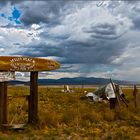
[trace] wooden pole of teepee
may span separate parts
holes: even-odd
[[[117,92],[120,92],[118,91],[117,91],[115,85],[113,83],[112,79],[110,77],[110,81],[114,92],[118,103],[119,108],[120,110],[120,99]]]
[[[127,108],[128,106],[128,105],[125,98],[121,95],[120,96],[120,92],[119,94],[120,100],[124,103]],[[120,88],[118,84],[118,86],[118,91]]]
[[[128,106],[128,105],[124,98],[120,95],[120,90],[118,89],[120,89],[119,85],[114,86],[114,85],[111,79],[110,80],[110,81],[112,85],[115,95],[116,96],[119,107],[120,109],[121,101],[123,101],[123,102],[126,106],[127,108]]]

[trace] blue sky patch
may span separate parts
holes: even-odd
[[[12,16],[8,18],[10,21],[15,21],[16,24],[21,24],[21,23],[20,19],[19,19],[21,15],[21,11],[15,7],[14,7],[12,12]]]
[[[0,14],[2,16],[0,17],[6,18],[6,15],[3,13]]]
[[[9,20],[9,21],[13,21],[17,24],[21,24],[20,18],[21,16],[21,11],[17,8],[14,6],[12,10],[12,12],[10,16],[8,15],[5,14],[7,13],[1,13],[0,16]]]
[[[15,6],[12,12],[12,17],[17,20],[20,18],[21,14],[21,13]]]

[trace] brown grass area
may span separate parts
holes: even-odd
[[[110,110],[108,102],[98,103],[94,103],[92,102],[79,100],[80,96],[84,95],[84,89],[79,87],[72,89],[75,91],[72,93],[61,93],[61,88],[43,87],[39,87],[39,122],[35,127],[27,126],[25,130],[20,132],[16,132],[11,130],[4,132],[0,132],[0,140],[19,140],[23,139],[28,140],[84,140],[139,140],[140,138],[140,111],[139,113],[140,107],[140,93],[138,93],[137,101],[138,105],[136,109],[134,106],[134,101],[132,93],[133,89],[123,89],[129,104],[129,108],[126,108],[122,103],[121,110],[118,109],[114,110]],[[11,99],[9,102],[9,123],[16,112],[17,107],[21,105],[24,101],[24,99]],[[9,87],[8,91],[9,95],[29,94],[29,87]],[[25,102],[22,112],[17,115],[13,123],[22,123],[27,121],[27,102]],[[94,91],[96,88],[86,88],[87,91]]]

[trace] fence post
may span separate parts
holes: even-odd
[[[137,106],[137,93],[138,91],[136,85],[134,85],[133,95],[134,97],[134,105],[136,109]]]

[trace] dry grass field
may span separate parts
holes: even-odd
[[[84,89],[80,87],[73,88],[74,92],[72,93],[61,93],[62,88],[56,87],[49,87],[39,87],[39,122],[35,126],[31,126],[27,125],[25,129],[21,131],[10,130],[2,132],[0,132],[0,140],[139,140],[140,138],[140,92],[138,93],[137,100],[137,108],[134,107],[134,101],[132,93],[133,89],[131,88],[122,88],[125,94],[130,108],[126,108],[122,103],[121,109],[117,108],[114,110],[109,110],[109,102],[96,103],[90,102],[86,100],[85,101],[79,100],[80,96],[84,95]],[[27,101],[23,98],[14,98],[10,97],[8,103],[8,110],[9,114],[8,115],[9,123],[23,123],[27,122],[27,114],[28,110],[27,105],[28,107]],[[10,86],[8,89],[8,96],[18,95],[29,94],[29,87],[25,86],[21,87]],[[94,91],[96,88],[86,88],[87,91]],[[18,108],[22,106],[23,105],[21,113]]]

